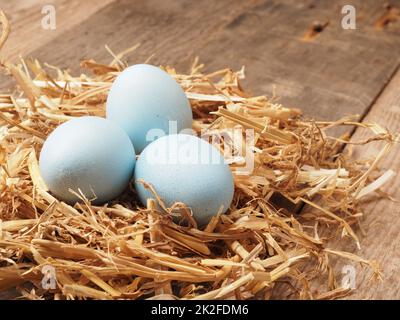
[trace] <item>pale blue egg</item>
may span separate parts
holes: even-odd
[[[132,177],[136,159],[134,148],[127,134],[114,123],[103,118],[91,116],[84,116],[67,121],[55,129],[47,138],[42,148],[39,161],[41,173],[50,191],[59,199],[73,204],[80,199],[68,190],[71,189],[77,192],[79,188],[88,199],[97,198],[92,202],[97,204],[109,201],[121,194],[127,186]]]
[[[141,154],[136,164],[134,173],[135,187],[141,202],[145,206],[148,198],[154,198],[153,194],[137,180],[142,179],[153,186],[157,193],[169,207],[176,202],[182,202],[190,207],[197,222],[201,225],[208,223],[212,216],[216,215],[220,209],[224,212],[230,207],[234,192],[234,185],[232,173],[219,150],[204,140],[192,135],[182,134],[175,134],[162,137],[149,144]]]
[[[127,68],[116,78],[112,86],[108,95],[106,107],[106,118],[116,123],[127,132],[138,154],[151,142],[164,134],[178,133],[184,129],[191,128],[193,118],[190,104],[184,92],[181,87],[169,74],[157,67],[145,64],[138,64]]]

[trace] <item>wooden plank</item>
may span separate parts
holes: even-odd
[[[79,25],[64,33],[48,45],[44,46],[33,52],[31,55],[54,64],[69,67],[73,70],[78,70],[80,59],[88,57],[111,60],[110,56],[104,47],[105,44],[109,45],[113,51],[117,52],[141,42],[141,48],[136,52],[134,62],[142,62],[155,53],[154,63],[168,63],[178,67],[187,66],[192,62],[195,56],[193,46],[197,47],[206,38],[212,33],[217,32],[224,20],[231,15],[235,16],[244,10],[249,5],[244,2],[237,0],[232,1],[224,0],[216,2],[204,1],[191,2],[176,0],[166,2],[159,0],[139,0],[134,2],[127,0],[121,0],[111,4]]]
[[[50,63],[70,68],[74,71],[79,71],[78,60],[89,56],[102,60],[109,59],[103,45],[107,44],[117,52],[137,43],[142,43],[130,63],[142,62],[155,53],[151,62],[173,65],[180,69],[187,68],[197,54],[206,64],[208,70],[227,67],[238,68],[245,64],[248,71],[247,87],[256,93],[280,96],[282,104],[302,108],[308,116],[333,119],[348,114],[364,114],[391,76],[399,62],[398,53],[400,49],[399,25],[387,30],[375,30],[374,23],[387,10],[375,0],[329,1],[305,0],[300,1],[256,0],[247,2],[222,0],[217,2],[205,1],[188,2],[176,0],[165,2],[160,0],[138,1],[119,0],[110,4],[78,25],[63,33],[55,39],[34,51],[32,55]],[[345,4],[353,4],[362,18],[358,19],[357,30],[342,30],[340,8]],[[307,42],[302,39],[304,35],[314,21],[329,22],[328,26],[312,41]],[[393,3],[400,6],[400,0]]]
[[[361,238],[361,250],[357,250],[351,241],[339,242],[332,245],[335,249],[351,251],[369,260],[375,260],[379,262],[383,272],[383,282],[370,281],[371,273],[357,265],[353,265],[356,271],[356,283],[357,289],[349,299],[400,299],[400,275],[399,271],[400,263],[400,209],[399,204],[376,194],[374,200],[363,205],[363,212],[364,216],[361,225],[365,235],[358,233]],[[365,122],[375,122],[383,125],[393,132],[400,133],[400,71],[398,71],[392,80],[366,116]],[[400,147],[398,143],[380,166],[382,170],[392,169],[398,174],[384,186],[384,191],[390,195],[400,200],[400,181],[399,177],[400,167]],[[356,158],[374,158],[381,145],[377,143],[372,143],[367,147],[356,146],[353,151]],[[370,137],[366,130],[357,130],[351,140],[360,141]],[[341,279],[340,271],[347,262],[342,259],[336,262],[337,278]]]
[[[258,93],[276,94],[284,105],[301,108],[307,115],[318,118],[335,119],[350,114],[363,114],[390,78],[399,63],[400,40],[399,36],[400,24],[391,32],[375,30],[373,26],[376,18],[380,16],[383,9],[381,3],[376,1],[265,1],[247,11],[226,25],[219,34],[209,41],[201,52],[201,56],[209,67],[219,67],[225,60],[234,68],[246,65],[249,76],[248,87]],[[358,14],[364,18],[358,21],[357,30],[342,30],[340,9],[342,4],[351,4],[358,8]],[[305,32],[314,21],[329,22],[328,26],[311,42],[302,41]],[[219,59],[215,59],[223,46],[226,53]]]
[[[377,194],[371,196],[370,201],[365,202],[361,207],[363,215],[359,229],[355,225],[357,235],[360,240],[361,249],[357,248],[353,239],[348,238],[332,241],[328,244],[329,249],[350,252],[370,261],[375,261],[379,264],[382,275],[382,281],[373,278],[372,270],[343,258],[338,258],[334,256],[330,258],[338,285],[340,286],[345,276],[350,275],[352,267],[355,272],[355,289],[350,296],[345,297],[345,299],[400,299],[400,275],[399,271],[400,263],[400,222],[399,218],[400,184],[399,176],[400,168],[400,144],[397,143],[386,158],[381,162],[379,168],[384,172],[390,169],[396,172],[396,176],[383,187],[383,191],[398,201],[396,202]],[[364,122],[380,124],[394,133],[400,133],[400,93],[398,89],[400,85],[400,68],[375,102],[366,116]],[[383,145],[382,143],[374,142],[367,145],[348,145],[344,151],[351,152],[354,159],[374,159]],[[367,129],[357,129],[350,140],[355,141],[363,141],[372,137],[372,133]],[[274,298],[291,298],[286,296],[287,288],[285,283],[279,283],[275,291]],[[321,291],[326,290],[327,278],[319,278],[312,282],[312,287]],[[329,236],[329,231],[325,228],[320,228],[319,233],[321,237]],[[303,211],[314,210],[309,207],[305,207]]]
[[[76,0],[54,0],[50,2],[45,0],[33,0],[29,1],[23,0],[17,0],[15,1],[5,1],[1,4],[1,8],[10,20],[12,31],[8,40],[2,51],[2,56],[11,58],[14,61],[19,55],[25,56],[34,50],[42,46],[46,43],[60,36],[67,30],[77,25],[99,10],[115,0],[82,1]],[[52,30],[47,30],[43,28],[41,23],[44,16],[42,9],[44,6],[49,4],[54,6],[56,15],[56,29]]]
[[[84,10],[78,8],[78,12],[83,12],[85,21],[81,21],[78,25],[73,26],[67,31],[60,29],[55,38],[53,37],[48,42],[40,42],[40,47],[35,47],[31,42],[25,50],[33,57],[62,67],[69,68],[73,71],[79,71],[79,61],[86,57],[93,57],[97,59],[109,60],[110,56],[103,46],[107,43],[116,53],[140,42],[142,45],[134,62],[143,62],[153,54],[158,54],[158,58],[164,62],[186,61],[185,66],[194,59],[194,54],[190,55],[192,44],[217,29],[224,15],[235,10],[242,10],[247,4],[238,0],[232,1],[231,5],[233,9],[229,10],[229,1],[225,0],[210,4],[207,0],[191,3],[175,0],[167,2],[160,0],[151,1],[139,0],[134,2],[125,0],[107,6],[94,15],[87,15]],[[36,17],[33,21],[20,23],[27,24],[33,30],[28,36],[13,42],[24,42],[37,31],[37,27],[40,23],[40,17]],[[0,90],[3,91],[12,87],[13,82],[6,76],[0,74]],[[41,36],[53,34],[53,31],[47,31]],[[179,58],[172,61],[167,57]],[[34,7],[37,13],[38,4]],[[15,54],[10,57],[15,60]],[[2,56],[6,53],[2,50]],[[20,21],[19,17],[15,22]],[[32,27],[34,23],[36,27]]]

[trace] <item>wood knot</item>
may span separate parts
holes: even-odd
[[[329,25],[329,21],[322,22],[320,21],[314,21],[308,28],[305,33],[302,39],[304,41],[312,41]]]

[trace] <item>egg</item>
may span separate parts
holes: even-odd
[[[159,138],[147,146],[140,155],[136,163],[134,176],[135,182],[135,188],[142,204],[146,205],[148,199],[154,199],[154,195],[142,185],[141,180],[151,185],[155,190],[157,194],[169,207],[176,202],[184,202],[192,211],[195,219],[199,225],[205,225],[222,207],[222,213],[226,212],[232,201],[234,190],[233,174],[219,150],[204,140],[190,134],[174,134]]]
[[[106,105],[106,118],[116,123],[127,132],[134,146],[137,153],[140,153],[147,145],[158,137],[167,134],[177,133],[184,129],[191,128],[193,118],[190,104],[184,92],[181,87],[169,74],[157,67],[146,64],[138,64],[127,68],[115,79],[109,92]]]
[[[49,189],[57,198],[71,204],[80,201],[78,197],[69,191],[69,188],[76,192],[80,189],[88,199],[93,199],[93,204],[99,204],[111,200],[121,194],[127,186],[132,177],[136,159],[134,148],[127,134],[114,123],[103,118],[91,116],[85,116],[70,120],[60,125],[48,136],[41,150],[39,162],[41,174]]]

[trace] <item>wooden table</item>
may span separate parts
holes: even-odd
[[[246,65],[247,77],[245,86],[257,94],[276,95],[285,106],[301,108],[306,115],[321,119],[333,119],[350,114],[358,114],[360,119],[378,122],[395,131],[400,129],[400,0],[391,0],[391,7],[378,0],[283,0],[220,0],[216,1],[198,0],[194,1],[174,0],[103,0],[91,1],[69,0],[20,0],[12,1],[0,0],[0,6],[11,20],[12,34],[1,55],[15,60],[19,55],[28,56],[78,72],[79,61],[88,56],[107,63],[110,57],[104,47],[106,43],[115,53],[141,42],[130,63],[142,62],[154,54],[150,63],[175,66],[179,70],[186,70],[196,55],[206,64],[207,70],[228,67],[236,69]],[[400,299],[400,232],[399,205],[388,200],[380,199],[364,206],[365,217],[362,224],[367,236],[362,237],[361,250],[349,249],[369,259],[376,259],[381,262],[384,277],[381,283],[370,283],[368,272],[357,272],[356,284],[358,289],[350,298],[361,299]],[[56,30],[46,30],[41,27],[42,7],[47,4],[53,4],[56,10]],[[355,30],[342,28],[342,6],[354,5],[357,17]],[[396,147],[381,167],[400,171],[400,148]],[[394,196],[399,196],[400,180],[396,177],[385,190]],[[1,75],[0,82],[1,92],[11,88],[11,82]],[[357,130],[353,133],[354,139],[361,139],[362,133]],[[373,145],[368,151],[374,155]],[[336,246],[343,248],[343,243]]]

